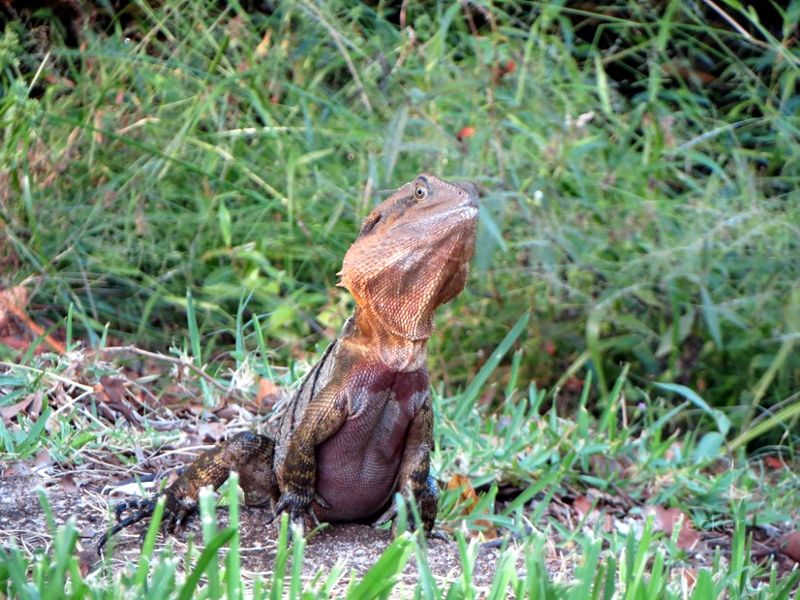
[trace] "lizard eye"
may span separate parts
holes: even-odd
[[[415,185],[414,191],[414,195],[415,199],[419,201],[423,200],[427,197],[429,192],[427,187],[422,183],[420,182]]]

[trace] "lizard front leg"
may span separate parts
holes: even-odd
[[[425,535],[431,535],[435,522],[439,495],[437,482],[430,476],[430,455],[433,445],[433,414],[430,395],[428,394],[412,420],[407,435],[406,444],[398,473],[396,490],[409,499],[413,496],[417,504]],[[373,525],[381,525],[393,519],[397,513],[397,507],[393,499],[392,505]]]
[[[166,497],[164,526],[168,533],[178,528],[197,510],[199,492],[205,485],[217,489],[227,478],[232,470],[240,472],[240,486],[244,492],[246,505],[260,506],[277,500],[279,491],[273,465],[275,443],[270,437],[246,432],[242,432],[202,454],[162,493]],[[101,541],[98,550],[113,535],[124,528],[152,515],[160,493],[148,498],[120,504],[115,509],[117,523]],[[137,511],[123,519],[123,514],[129,510]]]
[[[284,447],[279,449],[276,469],[281,493],[274,512],[275,516],[287,510],[294,519],[308,514],[316,524],[317,519],[311,507],[312,500],[324,508],[329,507],[325,499],[315,493],[316,467],[315,447],[340,430],[348,416],[348,409],[346,395],[337,383],[331,381],[310,399],[303,413],[299,423],[289,423],[290,431],[283,442]],[[287,418],[292,418],[292,414],[287,414]]]

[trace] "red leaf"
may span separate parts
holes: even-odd
[[[464,140],[474,136],[476,132],[476,128],[469,126],[465,126],[460,129],[456,136],[459,141],[464,141]]]

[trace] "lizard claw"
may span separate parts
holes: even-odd
[[[329,509],[331,506],[320,494],[316,493],[314,495],[314,500],[321,508],[325,509]]]
[[[372,527],[378,527],[387,523],[393,520],[397,515],[397,507],[395,502],[392,502],[391,506],[379,517],[372,523]]]
[[[181,507],[176,510],[168,513],[165,518],[163,528],[168,534],[173,534],[181,530],[189,517],[193,511],[187,508]]]
[[[273,522],[282,512],[288,512],[292,520],[301,523],[305,520],[305,517],[309,517],[313,523],[315,527],[321,525],[311,505],[311,500],[306,495],[302,495],[292,491],[286,491],[280,497],[275,507],[273,514],[268,523]],[[323,508],[328,508],[330,505],[319,495],[315,493],[314,500]]]
[[[155,509],[156,502],[158,497],[155,496],[147,499],[139,498],[134,500],[123,502],[115,506],[114,511],[117,523],[99,540],[96,549],[98,556],[107,542],[117,533],[123,529],[139,521],[152,516]],[[128,509],[137,511],[123,519],[123,515]]]
[[[115,534],[129,526],[152,516],[160,494],[146,498],[139,498],[123,502],[115,506],[114,512],[117,523],[99,540],[96,550],[99,555],[105,545]],[[166,500],[162,530],[171,534],[181,529],[187,520],[197,509],[197,503],[192,501],[184,502],[168,490],[164,493]],[[128,515],[124,516],[127,511],[135,511]]]
[[[140,515],[144,518],[153,514],[158,496],[154,496],[150,498],[138,498],[117,504],[114,508],[115,517],[118,522],[122,520],[122,516],[125,511],[132,510],[140,511],[134,514]]]
[[[438,491],[435,481],[432,477],[428,477],[427,485],[417,497],[419,515],[408,514],[408,526],[413,529],[420,528],[424,531],[426,537],[440,537],[434,530]],[[372,524],[373,527],[378,527],[392,521],[391,531],[393,536],[397,536],[398,503],[396,497],[385,512],[378,517]],[[414,502],[414,494],[402,494],[406,502]]]

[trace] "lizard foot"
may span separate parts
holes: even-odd
[[[370,524],[374,527],[379,527],[387,523],[391,522],[391,532],[393,537],[396,537],[398,533],[397,517],[398,511],[396,504],[393,502],[391,506],[379,517]],[[434,521],[423,518],[422,527],[426,537],[446,541],[450,541],[449,536],[441,530],[434,528]],[[410,522],[408,526],[413,527]]]
[[[438,486],[433,478],[428,476],[423,487],[417,491],[416,501],[419,512],[419,522],[409,514],[409,527],[421,527],[427,537],[441,537],[434,529],[438,499]],[[397,535],[397,526],[398,506],[396,496],[387,510],[372,523],[373,527],[378,527],[392,521],[391,529],[393,537]],[[410,490],[400,493],[407,504],[414,502],[415,495]]]
[[[307,495],[288,490],[280,495],[280,497],[275,506],[273,514],[268,523],[273,522],[282,512],[287,512],[292,520],[303,524],[306,518],[310,519],[314,527],[319,527],[320,522],[316,515],[311,503],[311,498]],[[330,504],[318,494],[314,493],[313,499],[316,504],[324,509],[330,508]]]
[[[99,540],[96,550],[99,555],[104,546],[115,534],[129,526],[152,516],[160,495],[155,495],[148,498],[139,498],[121,503],[115,506],[114,511],[117,523]],[[188,519],[197,509],[197,503],[191,500],[181,501],[168,491],[164,493],[166,499],[163,522],[161,526],[163,531],[170,534],[180,530]],[[135,511],[124,518],[124,514],[129,511]]]
[[[123,529],[139,521],[152,516],[155,508],[157,497],[152,497],[148,499],[142,498],[120,503],[114,507],[115,518],[117,522],[99,541],[96,548],[97,555],[99,555],[107,542],[117,533]],[[123,514],[129,510],[137,511],[123,519]]]

